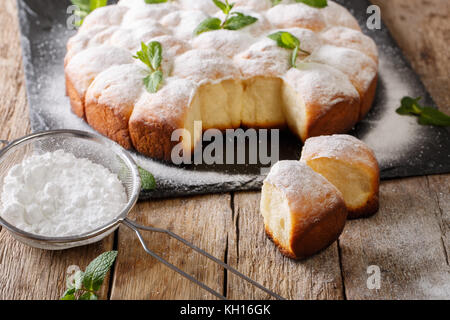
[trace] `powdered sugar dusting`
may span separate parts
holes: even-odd
[[[374,151],[378,156],[379,161],[385,163],[390,163],[394,161],[413,143],[421,145],[423,137],[420,133],[421,130],[425,130],[425,128],[417,125],[417,120],[412,117],[406,117],[398,115],[395,111],[403,97],[410,95],[410,86],[401,79],[396,66],[392,65],[387,58],[383,57],[383,52],[380,58],[380,73],[384,75],[382,85],[389,88],[386,92],[385,100],[398,103],[393,105],[388,105],[388,108],[381,114],[381,118],[376,122],[371,123],[371,128],[363,138],[363,139]]]
[[[290,203],[291,210],[300,210],[309,214],[314,215],[320,211],[331,208],[342,202],[341,194],[335,187],[319,174],[315,172],[304,163],[297,161],[281,161],[274,165],[264,182],[272,184],[284,193]],[[320,206],[317,205],[320,202]]]
[[[359,164],[363,164],[370,168],[377,164],[376,158],[372,150],[363,142],[353,136],[342,134],[337,135],[313,137],[306,140],[302,152],[302,159],[307,158],[308,160],[312,160],[322,158],[328,158],[340,160],[357,165]]]
[[[258,76],[283,77],[290,68],[290,52],[278,46],[268,35],[282,28],[298,37],[304,50],[315,52],[322,44],[320,33],[324,32],[335,25],[352,26],[351,14],[344,8],[330,1],[327,9],[319,9],[291,1],[284,1],[276,6],[272,6],[269,0],[239,0],[233,9],[258,19],[255,23],[238,31],[220,30],[208,32],[196,37],[193,32],[200,22],[210,16],[218,17],[224,20],[224,14],[209,0],[186,0],[165,3],[147,4],[143,0],[121,1],[117,4],[95,10],[85,20],[77,35],[69,41],[66,60],[67,66],[66,71],[82,98],[88,87],[99,73],[105,71],[111,66],[134,63],[142,66],[142,62],[123,58],[127,54],[131,55],[140,49],[140,42],[160,41],[164,52],[163,70],[166,78],[176,78],[189,79],[198,85],[209,82],[218,82],[228,79],[246,79]],[[310,64],[301,70],[309,80],[315,81],[301,92],[309,95],[309,89],[320,88],[313,96],[326,95],[316,102],[329,102],[331,94],[336,93],[353,95],[355,91],[348,87],[349,81],[342,75],[316,64]],[[353,67],[348,74],[357,82],[364,82],[371,74],[363,69],[358,73],[357,67]],[[327,46],[326,57],[335,57],[339,51]],[[327,90],[317,83],[325,79],[330,84]],[[329,63],[337,68],[336,58]],[[321,63],[328,64],[327,59],[319,59]],[[107,48],[103,45],[108,45],[116,49]],[[288,74],[285,79],[291,79]],[[112,60],[113,55],[118,57]],[[97,53],[99,57],[93,57]]]
[[[338,70],[325,65],[314,63],[302,63],[295,69],[290,69],[285,76],[284,80],[301,95],[305,103],[314,105],[319,104],[322,108],[321,113],[326,112],[328,108],[345,99],[352,98],[358,100],[359,95],[355,88],[351,83],[346,75]]]
[[[361,93],[366,92],[377,75],[378,68],[375,62],[363,53],[352,49],[338,47],[327,45],[325,45],[320,47],[316,50],[308,57],[305,60],[329,65],[339,70],[348,75],[353,84],[358,90]]]

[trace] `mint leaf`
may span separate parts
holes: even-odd
[[[144,63],[148,67],[150,71],[148,75],[143,78],[144,85],[147,91],[151,93],[156,93],[159,89],[163,81],[163,73],[161,70],[161,65],[162,61],[163,51],[161,44],[156,41],[152,41],[148,45],[142,42],[141,45],[141,50],[137,52],[133,58],[137,59]]]
[[[150,61],[151,67],[152,65],[153,70],[157,70],[160,68],[162,60],[162,47],[160,43],[155,41],[149,44],[148,49],[148,54]]]
[[[79,299],[80,300],[98,300],[98,299],[97,295],[91,292],[86,292],[80,296]]]
[[[210,31],[222,29],[221,28],[222,21],[218,18],[210,17],[201,22],[194,31],[194,35],[199,35],[202,33]]]
[[[146,89],[151,93],[155,93],[158,91],[161,84],[163,80],[163,73],[159,70],[152,73],[143,79]]]
[[[291,65],[294,69],[295,68],[297,67],[296,63],[298,55],[299,48],[300,47],[296,46],[293,51],[291,57]]]
[[[410,113],[418,115],[420,115],[422,111],[422,109],[419,104],[419,102],[421,99],[421,97],[415,98],[416,99],[409,97],[404,97],[401,101],[401,107],[397,109],[397,113],[404,115],[410,114]]]
[[[90,0],[71,0],[72,4],[78,7],[80,11],[86,12],[88,13],[91,11]]]
[[[108,2],[108,0],[90,0],[90,10],[91,12],[96,9],[102,7],[106,6]]]
[[[102,254],[92,261],[88,266],[84,274],[83,280],[83,284],[84,288],[91,291],[98,291],[103,283],[105,277],[115,260],[117,256],[117,251],[110,251]]]
[[[228,14],[230,9],[229,10],[229,5],[219,0],[213,0],[214,4],[219,8],[221,9],[223,13]]]
[[[145,190],[152,190],[156,188],[156,182],[154,177],[151,173],[144,169],[140,167],[138,167],[142,183],[142,189]]]
[[[421,114],[420,115],[419,120],[419,124],[426,125],[431,125],[445,127],[450,126],[450,116],[447,115],[434,108],[430,107],[424,107]]]
[[[194,35],[196,36],[202,33],[210,31],[222,29],[233,30],[238,30],[243,28],[254,23],[259,19],[251,16],[247,16],[239,12],[235,12],[231,13],[232,8],[234,7],[234,3],[230,3],[226,0],[223,2],[219,0],[212,0],[214,3],[226,16],[223,22],[218,18],[210,17],[201,22],[194,31]]]
[[[419,124],[424,125],[430,125],[437,126],[446,127],[450,126],[450,117],[444,113],[434,108],[428,106],[424,106],[420,105],[419,101],[421,100],[421,97],[415,98],[408,97],[404,97],[401,101],[401,106],[395,111],[401,115],[407,115],[418,116],[418,120]]]
[[[277,42],[278,46],[288,49],[294,49],[299,46],[300,46],[300,42],[298,38],[291,34],[292,33],[280,31],[270,35],[268,37],[273,40]]]
[[[77,289],[74,288],[66,290],[62,297],[61,296],[60,300],[76,300],[75,295],[76,290]]]
[[[79,26],[83,23],[84,19],[89,13],[98,8],[106,6],[108,2],[108,0],[71,0],[72,4],[78,7],[78,9],[75,13],[80,19],[80,21],[77,26]]]
[[[141,42],[141,50],[137,52],[136,51],[136,55],[132,57],[139,60],[145,64],[151,69],[152,69],[152,65],[150,61],[150,58],[148,52],[148,46],[143,42]]]
[[[245,15],[241,13],[237,12],[233,12],[231,17],[223,23],[223,28],[229,30],[238,30],[243,28],[256,22],[258,19],[254,17]]]
[[[281,0],[271,0],[272,6],[275,6],[281,3],[283,1]]]
[[[301,3],[303,3],[312,7],[319,8],[323,8],[327,6],[327,0],[296,0],[296,2]]]
[[[163,3],[167,2],[167,0],[146,0],[144,1],[148,4],[152,4]]]
[[[290,33],[288,32],[281,31],[269,35],[268,37],[276,42],[278,46],[289,50],[293,50],[290,60],[291,66],[295,68],[296,68],[296,62],[298,55],[299,51],[305,54],[310,54],[310,53],[300,48],[301,43],[300,40]]]

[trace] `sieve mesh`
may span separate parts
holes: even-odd
[[[140,191],[141,184],[138,170],[136,165],[129,155],[117,144],[95,134],[72,130],[57,130],[39,133],[28,136],[13,142],[0,152],[0,194],[3,190],[4,180],[11,168],[25,159],[33,155],[37,155],[60,150],[71,153],[78,158],[85,158],[108,169],[119,177],[127,193],[127,205],[123,208],[118,208],[117,217],[111,221],[105,221],[105,225],[100,228],[75,237],[48,237],[31,234],[18,229],[0,217],[0,223],[10,231],[20,241],[32,246],[47,249],[63,249],[95,242],[107,236],[117,228],[120,221],[124,219],[136,202]],[[3,210],[3,204],[0,196],[0,211]]]

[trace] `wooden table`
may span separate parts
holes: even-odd
[[[260,192],[233,193],[140,203],[132,213],[133,218],[142,223],[169,228],[283,296],[292,299],[367,299],[450,298],[450,174],[388,181],[381,184],[381,208],[377,215],[369,219],[349,222],[339,240],[323,252],[303,262],[295,262],[283,257],[265,236],[258,208]],[[0,230],[0,299],[57,299],[63,294],[67,267],[78,264],[83,270],[89,261],[104,251],[117,249],[119,253],[117,261],[99,296],[104,299],[208,299],[213,297],[146,255],[132,232],[121,227],[116,233],[100,243],[61,252],[54,252],[32,249],[16,241],[4,230]],[[382,9],[382,17],[441,109],[449,112],[450,31],[449,0],[375,0]],[[0,12],[0,139],[14,139],[30,132],[15,0],[4,0]],[[234,276],[164,236],[152,234],[145,237],[151,248],[231,299],[267,299],[265,294],[238,281]],[[381,288],[373,291],[367,288],[367,267],[375,264],[381,268]]]

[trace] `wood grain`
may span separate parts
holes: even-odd
[[[444,299],[450,297],[450,270],[442,240],[441,227],[438,217],[441,213],[434,193],[430,192],[426,177],[406,179],[401,184],[395,181],[383,182],[381,189],[380,212],[370,219],[348,222],[339,242],[341,251],[344,280],[347,299]],[[367,268],[372,265],[377,265],[381,270],[381,288],[377,290],[368,290],[366,283],[368,277]]]
[[[30,248],[16,241],[5,230],[1,230],[0,235],[0,300],[9,299],[57,299],[63,294],[65,287],[66,270],[71,265],[77,265],[83,270],[89,262],[101,253],[112,249],[113,235],[101,242],[94,245],[63,251],[55,252]],[[0,13],[0,131],[0,139],[12,140],[28,134],[30,130],[22,61],[17,18],[17,8],[14,0],[3,1]],[[107,278],[99,296],[103,299],[107,298],[107,293],[109,289]]]
[[[381,14],[384,21],[406,57],[410,62],[413,68],[419,75],[435,101],[442,110],[446,112],[450,112],[450,79],[449,75],[450,69],[450,51],[448,48],[450,41],[450,2],[446,0],[371,0],[371,2],[377,5],[381,8]]]
[[[113,241],[112,235],[100,242],[92,245],[61,251],[48,251],[29,247],[17,241],[3,229],[0,233],[0,300],[13,299],[53,299],[59,299],[65,291],[65,283],[69,266],[78,266],[84,271],[89,262],[102,253],[112,249]],[[109,288],[109,274],[99,294],[99,299],[106,299]]]
[[[287,299],[328,299],[343,299],[343,289],[339,261],[338,249],[336,243],[310,259],[298,262],[284,257],[267,237],[264,231],[263,220],[259,210],[260,192],[249,192],[247,193],[237,193],[234,197],[233,226],[230,230],[229,236],[228,263],[246,275]],[[231,299],[266,299],[270,297],[261,290],[257,289],[242,281],[233,274],[228,273],[227,297]]]
[[[383,182],[381,189],[381,208],[379,214],[370,219],[349,222],[339,242],[311,259],[301,262],[294,262],[281,256],[275,247],[264,235],[259,210],[259,194],[255,192],[209,196],[143,203],[138,204],[132,215],[137,221],[167,227],[236,267],[241,271],[283,296],[293,299],[387,299],[449,297],[450,207],[450,174]],[[98,244],[59,252],[52,252],[29,248],[16,241],[3,229],[0,233],[0,299],[56,299],[63,293],[66,270],[69,265],[78,265],[83,269],[95,256],[114,247],[119,248],[119,256],[113,273],[112,286],[105,284],[100,298],[125,299],[204,299],[213,297],[147,256],[131,231],[121,227],[114,242],[113,236]],[[450,53],[448,46],[450,35],[449,2],[445,0],[372,0],[382,9],[382,16],[393,35],[441,109],[450,112]],[[30,132],[15,0],[5,0],[0,11],[0,139],[14,139]],[[171,261],[231,298],[268,298],[265,294],[246,285],[236,278],[175,242],[160,235],[148,234],[149,247],[162,254]],[[380,265],[382,273],[381,290],[367,290],[367,266],[372,264]]]
[[[227,233],[231,219],[230,195],[213,195],[208,196],[140,203],[131,214],[130,218],[140,224],[169,229],[219,259],[224,260],[227,243]],[[116,266],[112,290],[111,299],[211,299],[215,297],[166,267],[144,252],[134,232],[121,225],[118,240],[118,249],[120,253]],[[222,294],[224,290],[224,273],[223,268],[204,257],[194,252],[179,242],[164,235],[144,232],[143,235],[150,249],[170,262]]]
[[[19,30],[17,20],[17,11],[15,1],[4,1],[0,15],[0,52],[0,86],[1,90],[0,99],[0,139],[7,140],[18,138],[30,132],[28,113],[28,107],[24,83],[24,76],[22,62],[21,49],[19,40]]]
[[[449,260],[450,262],[450,175],[436,175],[427,177],[428,186],[431,193],[435,198],[437,202],[438,210],[436,211],[437,215],[437,219],[440,227],[442,243],[446,258],[447,265],[450,265]]]
[[[341,261],[347,299],[415,299],[450,298],[449,240],[450,212],[448,205],[450,184],[450,175],[443,175],[383,182],[381,186],[381,205],[379,213],[371,219],[348,222],[340,241]],[[422,1],[418,0],[402,1],[373,0],[381,9],[382,17],[414,68],[419,74],[441,110],[449,112],[450,66],[450,54],[448,47],[450,36],[449,2],[445,0]],[[380,290],[368,290],[366,283],[368,277],[367,268],[370,264],[380,266],[382,273],[382,285]]]

